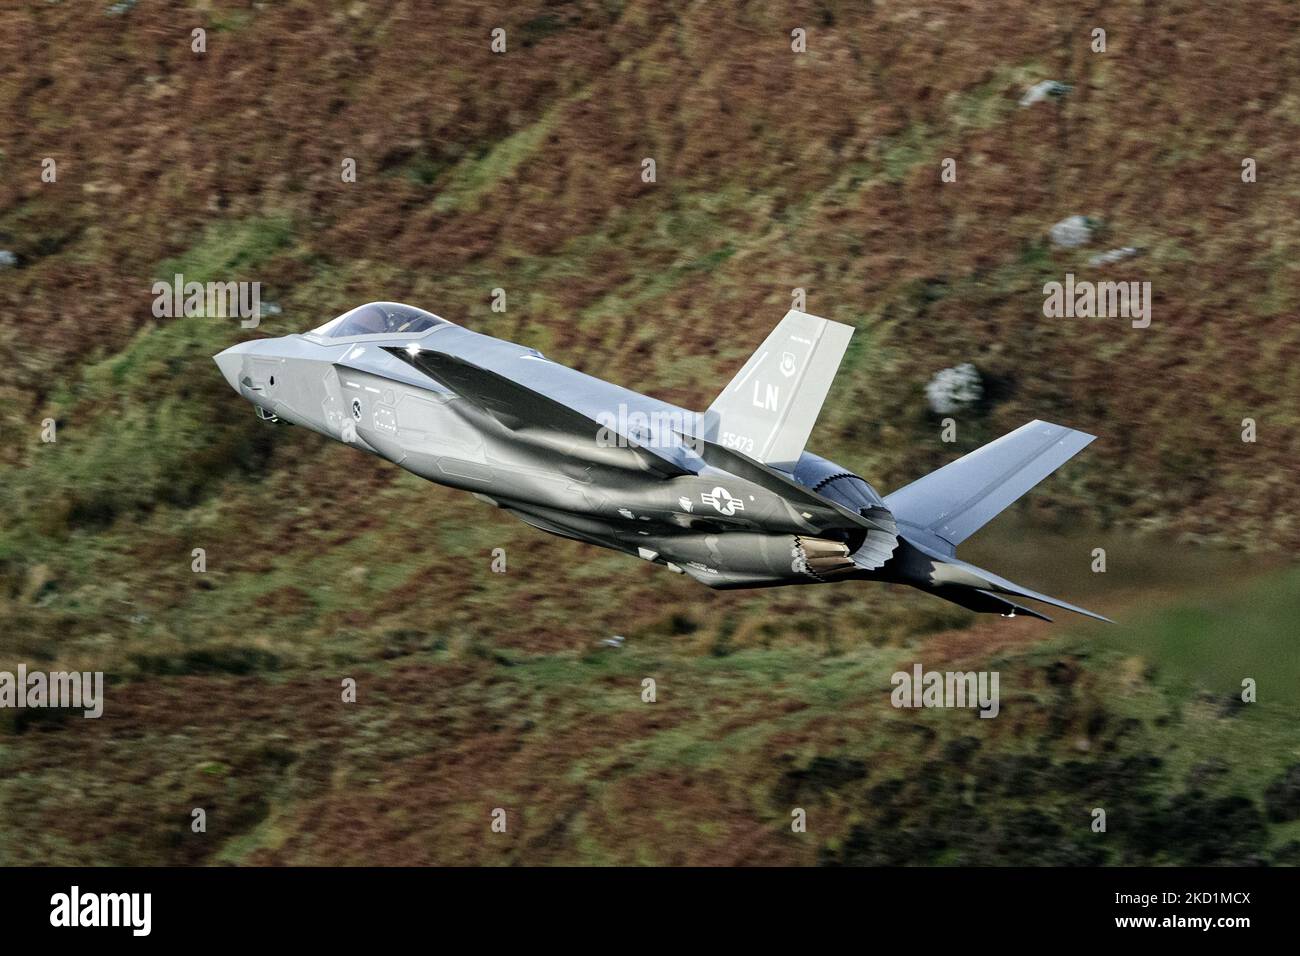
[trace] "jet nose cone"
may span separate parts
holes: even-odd
[[[225,378],[232,388],[238,393],[240,392],[239,381],[243,367],[244,355],[247,351],[247,342],[227,349],[214,356],[214,360]]]

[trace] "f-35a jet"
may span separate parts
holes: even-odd
[[[310,332],[237,344],[214,357],[227,382],[266,420],[293,423],[374,453],[430,481],[467,491],[543,531],[627,553],[716,588],[745,588],[867,580],[907,584],[977,612],[1050,618],[1014,599],[1025,598],[1106,620],[1099,615],[1023,587],[956,558],[957,546],[1092,441],[1093,436],[1037,419],[885,497],[851,470],[804,449],[853,330],[849,326],[790,310],[707,410],[697,414],[566,367],[535,350],[471,331],[410,305],[373,301]]]

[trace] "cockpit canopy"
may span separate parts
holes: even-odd
[[[390,302],[371,302],[358,307],[313,330],[312,334],[329,338],[340,338],[365,335],[398,334],[408,335],[425,332],[438,326],[451,324],[447,320],[425,311],[408,305]]]

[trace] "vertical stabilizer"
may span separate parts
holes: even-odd
[[[704,421],[707,438],[725,447],[732,448],[764,464],[791,472],[803,451],[852,334],[852,327],[791,309],[707,410]]]

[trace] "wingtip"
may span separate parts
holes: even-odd
[[[1048,421],[1043,419],[1035,419],[1028,423],[1029,427],[1038,426],[1044,426],[1060,430],[1063,437],[1070,435],[1079,436],[1083,441],[1081,448],[1095,440],[1097,436],[1087,432],[1057,423]]]
[[[1105,616],[1076,605],[1072,605],[1062,601],[1058,601],[1054,600],[1055,605],[1064,609],[1101,622],[1112,624],[1117,623]]]

